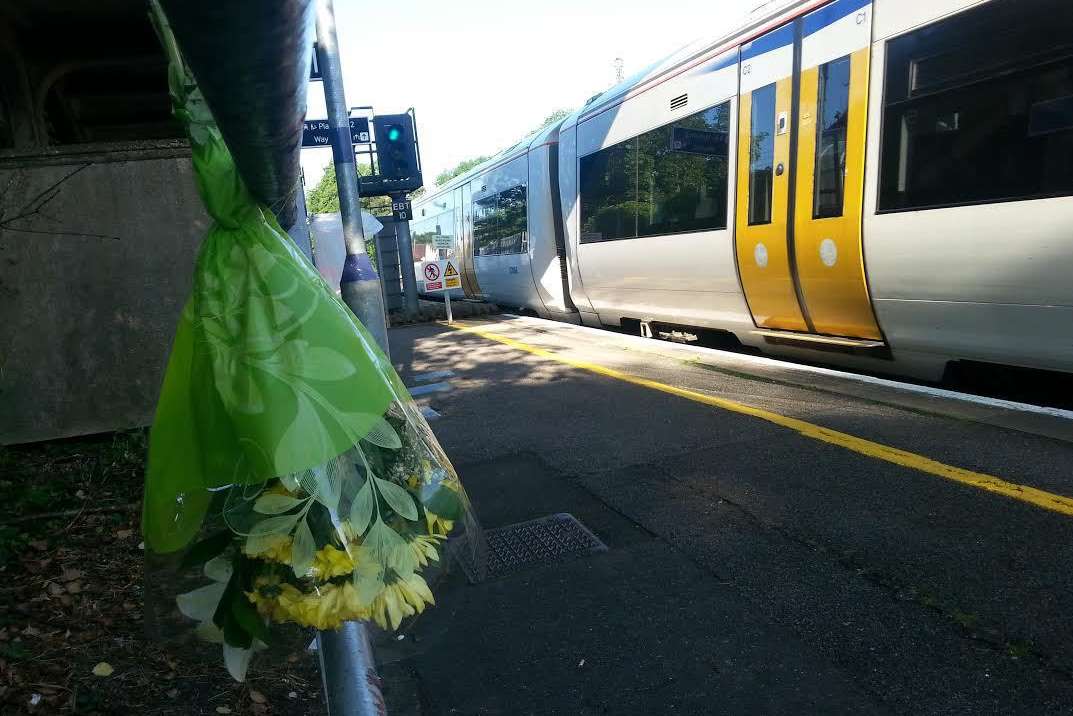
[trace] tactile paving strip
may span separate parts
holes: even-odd
[[[529,521],[484,531],[484,543],[475,555],[459,554],[461,564],[470,582],[475,583],[499,577],[528,568],[552,563],[577,555],[606,551],[608,547],[575,518],[567,513],[559,513]]]

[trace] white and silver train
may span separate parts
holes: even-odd
[[[784,3],[713,41],[695,43],[591,100],[577,112],[414,202],[414,242],[430,242],[433,234],[450,235],[461,263],[464,295],[592,326],[640,323],[721,331],[763,351],[880,372],[936,379],[951,360],[1073,372],[1073,3],[1068,0],[799,0]]]

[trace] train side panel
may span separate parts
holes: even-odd
[[[577,263],[585,293],[604,324],[616,325],[624,317],[736,330],[753,328],[739,284],[733,251],[731,209],[733,198],[734,152],[737,82],[737,50],[717,56],[577,125],[577,152],[581,182],[591,182],[618,173],[618,153],[629,165],[631,153],[637,152],[637,194],[608,198],[579,185],[581,212],[578,218]],[[612,214],[635,203],[632,229]],[[696,172],[701,183],[691,187],[676,177],[678,172]]]
[[[1073,370],[1073,193],[1073,60],[1057,50],[1073,35],[1073,9],[1065,2],[995,0],[989,3],[937,0],[926,4],[876,0],[865,195],[865,257],[876,313],[895,354],[908,352],[1064,371]],[[968,77],[960,75],[966,61],[976,67],[985,55],[990,61]],[[948,53],[940,63],[933,60],[939,48]]]

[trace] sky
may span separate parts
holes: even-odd
[[[591,96],[615,83],[615,58],[621,58],[626,77],[699,37],[710,37],[739,24],[748,11],[763,0],[548,0],[522,3],[511,0],[399,0],[373,3],[360,0],[334,0],[347,103],[350,107],[372,105],[378,114],[400,113],[414,107],[426,187],[438,173],[476,155],[490,155],[515,143],[557,109],[575,109]],[[330,148],[303,149],[302,163],[308,185],[313,187],[332,157]],[[311,82],[309,87],[307,119],[326,118],[321,82]]]

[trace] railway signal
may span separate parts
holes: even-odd
[[[412,114],[374,115],[373,122],[374,136],[376,141],[377,177],[383,189],[391,193],[417,190],[422,184],[422,180]],[[363,185],[368,182],[363,178]],[[363,191],[367,196],[370,192]]]

